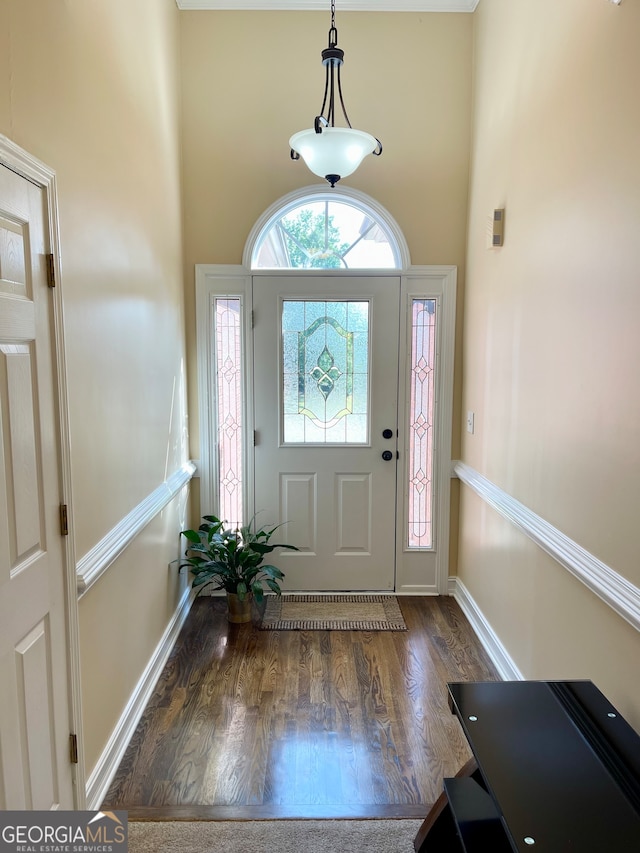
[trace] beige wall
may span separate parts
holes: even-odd
[[[248,231],[266,207],[292,189],[316,182],[303,165],[289,161],[287,141],[292,132],[310,124],[320,105],[324,78],[319,54],[327,38],[328,15],[311,13],[178,13],[172,0],[0,0],[0,131],[56,170],[58,179],[72,446],[75,548],[79,560],[186,459],[185,373],[195,377],[194,263],[239,263]],[[385,204],[404,230],[415,264],[456,263],[463,278],[470,124],[471,17],[456,15],[344,15],[340,16],[340,43],[346,49],[345,94],[352,121],[381,137],[386,149],[382,159],[369,158],[349,183]],[[175,555],[182,502],[177,500],[139,538],[80,601],[81,651],[87,773],[91,772],[168,621],[186,581],[179,582],[167,564]],[[188,366],[183,351],[182,275],[186,274]],[[184,148],[185,257],[183,266],[181,204],[181,144]],[[191,392],[192,455],[198,457],[197,403]]]
[[[635,389],[640,345],[635,329],[640,300],[637,286],[640,177],[637,155],[640,10],[633,2],[616,7],[598,0],[482,0],[475,15],[339,14],[340,45],[345,49],[344,94],[353,123],[378,135],[386,146],[382,158],[369,158],[348,183],[384,204],[404,229],[414,264],[456,263],[464,283],[467,191],[470,186],[464,345],[464,399],[456,392],[454,456],[460,446],[461,412],[476,411],[476,435],[462,434],[462,458],[639,586],[640,580],[633,535],[640,498],[640,445],[634,440],[640,405]],[[310,122],[320,106],[323,82],[319,55],[326,42],[327,15],[319,13],[178,12],[172,0],[0,0],[0,131],[54,168],[58,177],[72,441],[75,543],[79,559],[186,459],[182,279],[185,273],[188,370],[195,379],[194,263],[240,263],[244,241],[257,218],[277,198],[316,179],[288,157],[287,137]],[[639,727],[638,634],[580,584],[461,486],[460,576],[527,677],[591,677]],[[182,499],[155,520],[80,603],[87,769],[90,773],[165,627],[184,585],[167,566],[176,551]],[[500,252],[485,249],[486,216],[503,203],[507,210],[506,245]],[[473,26],[475,30],[475,109],[471,183],[468,179]],[[195,390],[190,400],[193,457],[199,455]],[[181,144],[184,156],[184,260],[181,213]],[[456,371],[458,390],[462,385],[460,335]]]
[[[85,740],[87,756],[87,768],[90,772],[122,714],[126,703],[140,679],[176,609],[176,603],[186,583],[186,575],[179,575],[174,566],[167,565],[175,556],[177,533],[184,525],[186,494],[174,501],[145,527],[117,561],[88,592],[80,601],[80,628],[82,643],[83,712],[85,720]]]
[[[640,112],[637,83],[640,78],[640,7],[632,2],[617,7],[598,0],[481,0],[475,18],[475,93],[464,331],[463,411],[475,410],[475,435],[463,434],[462,459],[639,587],[640,565],[635,537],[640,506],[640,399],[638,388],[640,292],[638,287],[640,206]],[[461,486],[459,574],[526,677],[592,677],[636,726],[640,725],[640,637],[601,601]],[[485,248],[486,221],[494,207],[506,206],[505,246],[498,251]]]
[[[185,393],[179,122],[179,14],[173,0],[0,0],[0,132],[56,170],[58,182],[72,448],[74,529],[77,558],[81,557],[181,465],[186,455],[183,397]],[[168,561],[176,556],[179,526],[176,507],[171,507],[80,601],[82,680],[87,771],[91,771],[166,626],[179,596],[174,570],[168,570]]]
[[[245,241],[257,219],[273,202],[292,190],[319,182],[302,163],[289,160],[288,138],[296,131],[310,126],[322,103],[325,76],[320,54],[327,42],[329,14],[310,12],[186,12],[181,14],[185,223],[185,264],[190,375],[195,376],[194,264],[240,264]],[[456,264],[459,269],[459,293],[463,288],[470,127],[472,15],[351,13],[338,13],[339,46],[344,49],[343,88],[346,107],[354,127],[365,129],[381,139],[385,149],[381,157],[369,157],[345,183],[370,195],[387,208],[403,229],[414,264]],[[196,387],[190,383],[190,430],[192,454],[198,456]]]

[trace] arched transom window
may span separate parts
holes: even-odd
[[[266,214],[253,244],[250,266],[254,269],[400,269],[405,265],[405,249],[398,227],[384,211],[361,194],[343,194],[308,188],[305,192],[278,204]]]

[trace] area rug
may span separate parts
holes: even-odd
[[[305,853],[342,853],[346,850],[366,851],[366,853],[414,853],[413,841],[421,825],[421,820],[286,820],[202,822],[198,821],[128,822],[128,849],[130,853],[239,853]]]
[[[322,630],[403,631],[407,630],[397,598],[391,595],[289,595],[279,596],[271,595],[266,598],[266,606],[260,629],[265,630]]]

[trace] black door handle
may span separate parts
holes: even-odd
[[[385,461],[391,461],[393,458],[393,454],[390,450],[386,450],[380,455],[382,455],[382,459]]]
[[[393,432],[391,429],[387,428],[382,431],[382,434],[383,438],[387,439],[391,439],[393,436]]]

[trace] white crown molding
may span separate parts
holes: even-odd
[[[114,562],[146,525],[174,498],[191,479],[196,469],[194,462],[187,462],[149,495],[125,517],[77,563],[76,569],[78,598],[82,596]]]
[[[457,460],[453,467],[454,473],[494,509],[523,532],[613,609],[617,613],[636,629],[640,631],[640,589],[578,544],[467,464]]]
[[[345,0],[339,3],[339,12],[348,11],[411,12],[441,12],[470,13],[475,11],[479,0]],[[210,10],[313,11],[328,11],[328,0],[176,0],[179,10]]]
[[[189,612],[193,598],[190,587],[184,591],[173,616],[144,671],[129,700],[101,755],[87,780],[86,787],[86,809],[95,810],[99,808],[103,799],[107,792],[142,715],[150,699]]]

